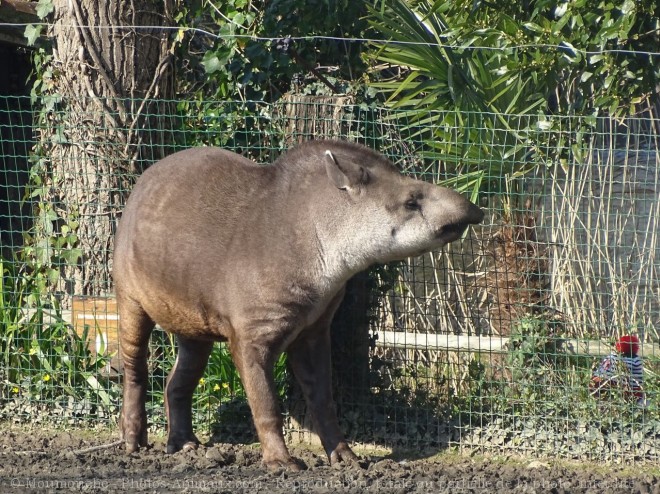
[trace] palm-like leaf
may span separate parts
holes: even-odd
[[[532,167],[530,156],[538,156],[534,146],[535,120],[529,118],[546,102],[531,78],[518,69],[520,58],[527,56],[514,46],[519,26],[505,14],[487,21],[494,27],[478,28],[480,23],[486,25],[472,9],[472,1],[423,0],[413,4],[405,0],[390,0],[380,9],[371,9],[371,25],[383,34],[388,41],[373,43],[377,49],[374,58],[377,63],[397,67],[400,72],[394,77],[382,78],[372,85],[388,96],[387,102],[395,110],[390,118],[406,119],[404,127],[408,137],[423,143],[419,152],[426,158],[442,162],[457,187],[461,189],[498,188],[502,178],[520,175]]]

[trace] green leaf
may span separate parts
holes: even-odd
[[[544,33],[545,29],[539,25],[535,23],[531,22],[526,22],[522,24],[522,26],[531,31],[539,33]]]
[[[218,57],[216,53],[212,51],[207,51],[204,56],[202,60],[202,64],[204,67],[207,74],[212,74],[222,69],[224,65]]]
[[[243,25],[245,21],[245,16],[244,14],[239,12],[234,16],[232,20],[237,24],[239,25]]]
[[[41,25],[28,25],[25,29],[24,36],[26,37],[28,45],[33,46],[38,38],[40,37],[43,26]]]
[[[62,250],[61,257],[68,263],[66,264],[72,265],[76,263],[82,256],[82,250],[78,248],[72,248],[74,249]]]
[[[48,15],[54,11],[54,5],[53,0],[40,0],[37,4],[36,11],[37,16],[41,19],[45,19]]]
[[[86,380],[91,389],[96,392],[101,401],[107,406],[111,405],[112,400],[111,396],[106,392],[101,384],[94,375],[88,374]]]
[[[53,284],[57,282],[60,278],[60,274],[59,270],[55,269],[48,269],[47,274],[49,282]]]
[[[583,72],[580,78],[580,81],[583,83],[587,81],[593,74],[592,72],[586,71],[584,72]]]

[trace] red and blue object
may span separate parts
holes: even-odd
[[[639,355],[640,345],[639,338],[635,335],[624,335],[616,341],[614,351],[603,359],[593,373],[590,383],[590,391],[593,396],[601,398],[612,395],[615,390],[619,390],[625,399],[632,401],[641,406],[646,406],[646,400],[643,383],[643,361]]]

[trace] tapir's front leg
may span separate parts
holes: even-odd
[[[254,422],[261,444],[264,464],[270,469],[284,468],[295,471],[302,470],[301,465],[292,458],[289,453],[284,441],[282,416],[278,405],[276,389],[274,381],[274,365],[277,354],[276,349],[280,346],[275,342],[261,341],[257,342],[246,339],[236,341],[230,341],[230,347],[233,358],[241,377],[252,413]],[[247,334],[255,334],[259,331],[251,331]]]
[[[316,323],[302,331],[298,337],[289,347],[287,351],[290,365],[300,385],[313,419],[314,425],[332,465],[342,461],[352,461],[358,459],[348,445],[340,428],[332,395],[331,358],[331,325],[334,315],[344,296],[346,290],[342,289],[336,295]]]

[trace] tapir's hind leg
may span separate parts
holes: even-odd
[[[193,432],[192,423],[192,399],[194,391],[203,374],[213,347],[213,342],[193,340],[177,336],[178,352],[175,364],[167,379],[165,398],[165,405],[168,427],[167,453],[173,453],[183,449],[196,448],[199,442]]]
[[[119,420],[120,437],[125,441],[127,453],[131,453],[148,445],[147,428],[147,421],[145,405],[148,381],[148,369],[147,362],[149,338],[155,324],[139,305],[132,301],[118,299],[120,352],[123,365],[123,405]]]
[[[348,445],[340,429],[332,394],[331,363],[331,336],[330,332],[331,324],[334,314],[344,295],[343,289],[329,305],[324,313],[316,323],[302,331],[298,337],[289,347],[287,351],[291,367],[304,395],[316,430],[332,465],[344,461],[353,461],[357,458]]]
[[[321,322],[321,327],[317,326],[310,327],[299,336],[290,346],[287,351],[289,363],[300,386],[312,416],[313,423],[330,461],[333,465],[340,462],[357,460],[357,456],[352,451],[348,445],[340,429],[332,395],[330,341],[330,329]]]

